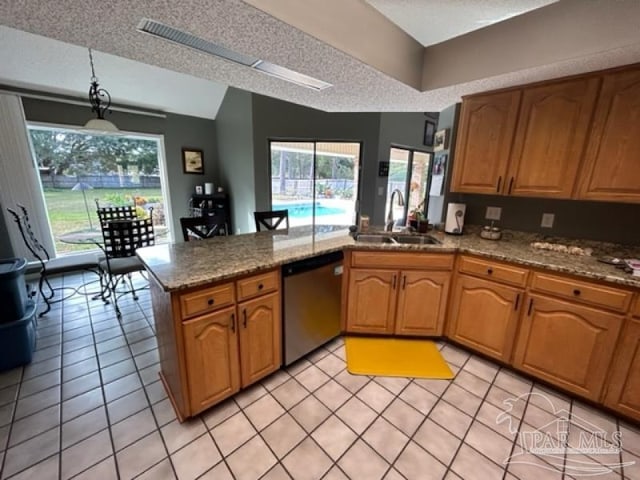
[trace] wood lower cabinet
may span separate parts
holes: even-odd
[[[347,331],[353,333],[392,333],[394,326],[394,315],[396,303],[397,272],[388,270],[366,269],[351,269],[349,275],[349,284],[347,304]]]
[[[445,272],[414,270],[403,270],[399,271],[379,269],[355,268],[349,271],[349,280],[346,330],[351,333],[392,334],[418,336],[442,336],[451,273]]]
[[[237,327],[235,307],[231,307],[184,323],[183,328],[185,357],[187,370],[191,411],[198,412],[239,391],[240,387],[240,376]]]
[[[399,289],[394,333],[400,335],[414,335],[419,336],[442,335],[446,312],[446,308],[451,274],[447,272],[435,272],[407,271],[400,274]]]
[[[600,396],[624,317],[600,310],[540,295],[530,294],[527,299],[526,305],[527,311],[523,317],[514,357],[514,366],[537,377],[596,402]]]
[[[609,379],[604,404],[628,416],[640,421],[640,321],[629,319],[624,329],[614,362],[610,371]]]
[[[240,358],[242,385],[244,388],[279,369],[281,365],[281,336],[280,303],[278,294],[270,294],[238,305],[240,341]]]
[[[521,290],[485,280],[464,275],[459,275],[454,289],[451,310],[449,314],[449,336],[456,341],[503,362],[509,362],[516,332],[523,293]]]
[[[182,291],[167,293],[151,276],[150,283],[160,358],[162,379],[178,417],[182,421],[199,413],[277,370],[281,365],[281,326],[280,273],[278,269],[266,273]]]

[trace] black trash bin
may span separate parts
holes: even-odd
[[[27,293],[24,275],[27,265],[27,260],[24,258],[11,258],[7,259],[0,259],[0,304],[1,308],[0,315],[0,323],[14,321],[24,317],[27,300]]]

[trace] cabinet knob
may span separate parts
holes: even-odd
[[[487,270],[487,274],[491,275],[493,272],[492,268],[488,268]]]
[[[258,286],[258,290],[262,290],[264,287],[264,286],[261,282]]]
[[[575,296],[579,296],[581,293],[582,292],[578,289],[574,289],[573,292],[573,293]]]
[[[212,306],[214,304],[214,300],[213,298],[209,298],[207,302],[209,306]]]

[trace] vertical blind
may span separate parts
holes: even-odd
[[[31,151],[28,131],[20,97],[16,95],[0,93],[0,203],[11,243],[15,256],[33,259],[26,247],[13,218],[6,210],[7,207],[15,209],[17,204],[24,205],[28,210],[32,226],[35,234],[52,256],[54,249],[46,208],[44,202],[37,169]]]

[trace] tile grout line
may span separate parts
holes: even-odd
[[[527,400],[520,419],[519,418],[518,427],[516,431],[516,436],[512,442],[511,449],[507,458],[511,458],[516,447],[517,442],[520,434],[520,430],[524,421],[527,410],[529,404],[530,396],[536,383],[532,382],[531,386],[528,393]],[[507,474],[513,475],[514,477],[519,478],[519,477],[509,471],[510,465],[507,465],[504,470],[503,480],[507,480]]]

